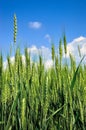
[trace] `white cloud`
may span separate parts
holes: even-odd
[[[41,28],[42,24],[41,22],[36,21],[34,22],[29,22],[29,27],[34,29],[38,29]]]
[[[28,48],[28,55],[30,53],[31,62],[35,61],[36,63],[39,59],[39,55],[41,55],[42,56],[44,65],[47,70],[49,68],[52,67],[53,63],[51,57],[51,50],[48,48],[44,46],[42,46],[39,48],[37,48],[34,44],[32,47]],[[7,60],[6,60],[3,65],[4,65],[5,70],[7,66],[8,65]],[[25,65],[25,56],[23,53],[22,58],[22,60]],[[13,57],[10,58],[11,63],[14,63],[15,58]]]
[[[81,54],[84,55],[86,55],[86,43],[85,43],[80,50],[81,50]]]
[[[75,39],[71,42],[67,44],[67,55],[66,56],[69,60],[69,55],[72,54],[75,58],[77,63],[79,63],[81,58],[79,56],[78,45],[80,48],[81,56],[84,57],[82,56],[86,55],[86,37],[84,37],[80,36],[80,37]],[[84,64],[86,62],[84,59]]]
[[[28,49],[29,54],[30,52],[31,58],[31,59],[36,61],[37,59],[37,62],[39,58],[39,54],[42,55],[43,60],[45,68],[48,69],[52,67],[53,66],[53,62],[51,58],[51,51],[48,47],[42,46],[39,48],[35,47],[37,46],[33,46],[29,48]]]
[[[34,61],[38,61],[39,57],[39,54],[42,55],[43,61],[46,69],[51,68],[53,66],[53,62],[51,56],[52,58],[51,53],[51,49],[47,48],[49,47],[42,46],[39,48],[36,46],[34,45],[28,48],[28,54],[30,53],[31,58],[31,62]],[[77,63],[79,63],[79,62],[81,58],[79,57],[78,46],[80,47],[81,55],[82,56],[86,55],[86,37],[82,37],[82,36],[80,37],[75,39],[71,42],[67,44],[67,53],[66,57],[69,62],[70,55],[69,57],[70,53],[75,57]],[[24,64],[25,62],[25,57],[23,53],[22,58]],[[12,63],[14,63],[14,59],[16,58],[12,57],[10,59]],[[7,64],[7,59],[4,63],[4,68],[6,68]],[[86,63],[86,57],[84,60],[84,63]],[[65,53],[63,58],[64,60],[65,55]]]
[[[47,39],[51,44],[51,38],[49,34],[47,34],[45,35],[45,39]]]
[[[79,42],[85,39],[85,37],[81,36],[73,40],[73,42]]]
[[[51,51],[48,47],[42,46],[39,48],[35,47],[37,46],[33,46],[29,48],[28,49],[28,53],[30,53],[32,61],[33,60],[38,61],[39,57],[39,55],[41,55],[43,59],[44,62],[48,61],[46,60],[51,60]]]

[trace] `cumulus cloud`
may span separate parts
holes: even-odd
[[[49,47],[42,46],[38,48],[38,47],[34,45],[28,48],[28,54],[30,53],[31,58],[31,62],[35,61],[36,63],[39,59],[39,55],[40,55],[42,56],[44,65],[46,69],[48,69],[52,67],[53,65],[53,63],[51,53],[51,49],[47,48]],[[82,36],[80,37],[75,39],[71,42],[67,44],[67,53],[66,57],[69,62],[70,56],[71,53],[75,58],[77,63],[79,63],[81,59],[81,57],[79,57],[78,46],[80,47],[81,56],[84,57],[82,56],[86,55],[86,37],[82,37]],[[10,59],[13,64],[15,59],[16,58],[12,57],[10,58]],[[23,53],[22,58],[24,64],[25,62],[25,56]],[[7,65],[7,61],[5,61],[4,63],[4,67],[5,69]],[[63,56],[63,61],[65,58],[65,53]],[[86,63],[86,57],[83,62],[84,63]]]
[[[69,60],[69,55],[72,54],[75,58],[77,63],[79,63],[81,58],[80,59],[78,47],[79,46],[81,54],[81,56],[82,58],[85,54],[86,56],[86,37],[84,37],[80,36],[80,37],[75,39],[71,42],[67,44],[67,55],[66,56]],[[84,64],[86,62],[84,59]]]
[[[30,53],[32,57],[32,55],[38,55],[36,56],[41,55],[44,57],[48,56],[49,58],[50,56],[50,49],[44,46],[42,46],[39,48],[37,48],[34,44],[32,47],[28,48],[28,53]],[[48,54],[48,55],[47,56],[47,54]]]
[[[28,54],[29,52],[31,56],[31,60],[34,61],[38,61],[39,57],[40,54],[42,56],[45,67],[47,69],[51,67],[52,67],[53,63],[51,57],[51,51],[48,47],[42,46],[39,48],[35,47],[37,46],[33,46],[29,48],[28,49]]]
[[[51,42],[51,38],[49,34],[46,34],[44,38],[48,40],[48,42],[52,43]]]
[[[39,55],[43,56],[42,57],[45,68],[47,69],[51,67],[52,67],[53,63],[52,59],[51,58],[51,51],[48,47],[42,46],[39,48],[34,45],[28,48],[28,55],[30,53],[31,62],[33,62],[37,63],[39,59]],[[25,65],[25,56],[23,53],[22,58],[22,60]],[[4,67],[6,70],[7,64],[8,66],[7,60],[4,62]],[[11,63],[14,63],[15,58],[13,57],[10,58]]]
[[[34,22],[29,22],[29,27],[33,29],[37,29],[41,28],[42,24],[41,22],[36,21]]]

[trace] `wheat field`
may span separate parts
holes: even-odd
[[[39,55],[39,60],[37,63],[33,62],[31,62],[31,58],[29,53],[28,52],[27,48],[25,48],[25,64],[23,63],[22,56],[21,52],[19,48],[16,49],[14,59],[14,63],[12,63],[10,59],[10,55],[7,56],[7,62],[8,64],[5,70],[3,64],[4,63],[2,53],[0,56],[0,130],[86,130],[86,65],[82,66],[82,62],[85,56],[81,58],[81,60],[78,66],[72,55],[70,53],[70,66],[65,62],[63,66],[62,59],[63,55],[62,40],[60,40],[59,45],[59,52],[60,53],[56,54],[54,44],[52,44],[51,49],[52,58],[53,62],[53,66],[50,68],[46,70],[44,65],[43,60],[41,55]],[[67,48],[66,37],[64,34],[63,40],[65,56],[66,58]],[[16,42],[16,37],[17,29],[16,20],[14,20],[15,27],[14,32],[14,42]]]

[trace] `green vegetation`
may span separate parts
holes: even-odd
[[[51,53],[52,53],[53,67],[49,69],[46,70],[41,56],[39,56],[39,60],[36,64],[33,62],[31,62],[30,54],[28,54],[28,51],[26,47],[25,50],[25,65],[22,60],[22,56],[19,48],[16,50],[15,55],[14,63],[11,63],[10,56],[7,57],[7,59],[8,65],[6,69],[4,69],[3,64],[3,57],[4,56],[0,55],[0,130],[86,130],[86,65],[82,66],[81,63],[84,57],[82,58],[80,63],[78,67],[77,68],[76,62],[73,58],[72,54],[71,56],[70,54],[70,67],[65,61],[65,65],[62,64],[62,58],[63,54],[62,45],[62,40],[60,40],[59,49],[59,54],[56,54],[54,44],[52,44]],[[64,47],[65,57],[67,52],[66,43],[66,37],[64,36],[63,40],[64,44]],[[15,35],[14,42],[16,42],[16,37]]]

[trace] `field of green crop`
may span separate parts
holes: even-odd
[[[84,57],[81,58],[81,63],[77,66],[76,62],[71,54],[70,55],[70,67],[69,64],[68,66],[66,60],[63,66],[62,60],[63,54],[62,43],[63,40],[65,56],[66,57],[67,50],[66,43],[66,37],[64,36],[62,41],[60,39],[59,48],[59,52],[57,55],[55,51],[54,45],[51,46],[51,51],[52,55],[53,65],[51,68],[46,70],[44,65],[43,60],[41,55],[39,55],[39,60],[36,64],[33,62],[31,62],[30,53],[29,55],[26,47],[25,50],[25,65],[22,60],[22,55],[19,48],[15,51],[15,56],[14,63],[11,63],[10,56],[7,57],[7,60],[8,64],[6,68],[7,69],[4,69],[3,62],[3,57],[4,56],[0,55],[0,130],[86,130],[86,65],[82,65],[82,61]],[[15,26],[14,33],[14,40],[16,43],[16,33],[17,31]],[[16,25],[16,21],[14,21],[15,23]]]

